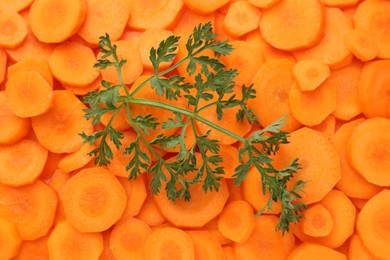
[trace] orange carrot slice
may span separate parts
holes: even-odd
[[[318,260],[322,259],[345,260],[347,260],[347,257],[343,254],[335,250],[330,248],[323,245],[311,243],[302,243],[302,244],[295,248],[287,258],[287,260],[311,260],[318,259]]]
[[[307,211],[305,211],[305,217],[299,224],[301,229],[304,234],[314,237],[323,237],[329,235],[333,228],[333,220],[331,215],[329,211],[320,203],[316,203],[311,205]]]
[[[82,147],[80,149],[75,152],[66,155],[62,157],[60,161],[58,163],[58,168],[67,173],[74,171],[81,168],[89,163],[93,158],[92,156],[88,155],[88,151],[89,152],[95,147],[93,146],[92,146],[88,143],[84,143]]]
[[[164,217],[157,206],[155,200],[154,202],[153,196],[149,188],[147,191],[147,196],[139,212],[136,216],[136,218],[141,220],[146,223],[151,227],[156,227],[161,225],[166,222],[166,221]]]
[[[0,47],[4,47],[9,48],[15,47],[22,43],[25,38],[27,34],[27,26],[25,20],[15,11],[4,11],[0,13]]]
[[[361,238],[360,237],[357,233],[354,233],[350,238],[349,242],[348,259],[353,260],[365,259],[368,260],[380,260],[380,258],[378,258],[371,254],[370,252],[363,243]]]
[[[31,259],[32,255],[34,259],[49,259],[49,256],[47,243],[48,239],[48,235],[45,236],[35,240],[29,241],[27,240],[23,241],[21,245],[18,253],[16,257],[11,259],[18,260],[24,260]]]
[[[368,61],[373,59],[379,54],[379,50],[375,36],[375,34],[370,31],[365,30],[360,28],[355,28],[355,29],[347,33],[344,40],[346,46],[356,57],[362,61]]]
[[[34,0],[12,0],[5,2],[5,1],[0,2],[0,11],[14,11],[19,12],[28,7],[33,1]]]
[[[213,260],[216,259],[225,259],[223,249],[221,245],[211,231],[201,230],[192,230],[186,232],[191,238],[193,242],[195,251],[195,259]]]
[[[203,15],[209,14],[212,13],[223,6],[229,2],[229,0],[217,0],[210,2],[211,1],[199,0],[184,0],[185,5],[192,10]]]
[[[254,5],[260,8],[262,8],[266,9],[271,7],[281,1],[282,0],[249,0],[247,1]]]
[[[0,218],[0,251],[3,259],[10,259],[17,255],[19,250],[22,243],[22,240],[14,223],[11,222],[3,218]]]
[[[335,133],[336,123],[336,118],[332,115],[330,115],[327,117],[319,124],[311,127],[312,129],[320,132],[324,134],[327,139],[330,139],[333,135]]]
[[[7,78],[9,79],[12,75],[14,72],[23,71],[36,71],[40,73],[41,75],[47,82],[50,86],[53,86],[53,77],[50,70],[48,63],[44,60],[26,59],[12,65],[8,67],[7,74]]]
[[[328,66],[320,60],[313,59],[311,60],[303,60],[299,61],[294,65],[293,72],[294,77],[300,90],[304,91],[308,91],[316,89],[325,79],[329,77],[330,73],[330,70]]]
[[[122,215],[121,219],[136,216],[140,211],[147,197],[146,184],[145,186],[144,176],[140,175],[135,179],[121,178],[117,178],[123,187],[126,193],[127,197],[127,202],[126,207]]]

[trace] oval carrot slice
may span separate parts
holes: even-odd
[[[77,97],[67,90],[54,90],[54,105],[49,111],[44,114],[32,118],[32,124],[34,132],[36,135],[39,142],[50,151],[56,153],[68,153],[77,151],[83,144],[83,140],[79,134],[83,132],[87,134],[91,134],[93,130],[91,123],[84,118],[84,112],[82,111],[85,107]]]
[[[68,222],[81,232],[100,232],[106,230],[112,226],[122,215],[126,206],[126,193],[117,179],[108,171],[103,168],[98,167],[82,169],[78,174],[69,179],[61,191],[61,197],[64,204],[65,214]]]
[[[364,245],[369,251],[373,256],[386,259],[390,254],[390,248],[388,247],[388,243],[390,235],[389,221],[390,217],[390,189],[384,189],[379,193],[368,201],[362,209],[358,215],[356,228],[359,235]]]
[[[276,48],[290,51],[305,48],[312,46],[318,42],[323,34],[324,23],[325,21],[323,7],[319,1],[284,0],[279,2],[275,5],[268,9],[263,10],[260,22],[260,30],[265,39],[268,43]]]
[[[203,230],[191,230],[186,232],[191,238],[194,244],[195,252],[195,259],[213,260],[218,259],[216,260],[221,260],[225,259],[223,249],[217,238],[213,235],[211,231]]]
[[[323,245],[312,243],[302,243],[302,244],[296,247],[287,258],[287,260],[317,260],[324,259],[343,260],[347,260],[347,257],[343,254],[335,250],[330,248]]]
[[[31,28],[34,34],[41,42],[50,43],[58,43],[63,42],[76,33],[84,22],[86,16],[87,8],[86,0],[36,0],[30,5],[29,19]]]
[[[0,47],[10,48],[18,46],[24,40],[27,35],[27,26],[25,20],[15,11],[4,11],[0,13]]]
[[[299,61],[294,65],[293,72],[294,77],[300,90],[304,91],[308,91],[316,89],[325,79],[329,77],[330,73],[330,70],[328,66],[320,60],[313,59],[309,60],[303,60]]]
[[[17,255],[22,243],[22,240],[14,223],[10,222],[4,218],[0,218],[0,251],[3,259],[10,259]]]

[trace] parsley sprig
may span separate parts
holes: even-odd
[[[288,133],[281,130],[284,118],[254,133],[248,138],[242,137],[199,115],[199,111],[213,106],[219,120],[223,120],[223,114],[226,109],[239,108],[235,118],[239,121],[246,120],[251,124],[257,124],[257,117],[246,104],[248,100],[257,97],[253,85],[242,86],[242,97],[238,98],[232,91],[236,86],[234,79],[239,72],[235,69],[227,69],[220,59],[221,55],[228,55],[234,50],[228,41],[218,41],[210,23],[197,25],[185,44],[187,55],[165,70],[160,70],[160,63],[174,61],[180,37],[170,36],[149,52],[154,73],[134,89],[128,89],[122,78],[122,66],[128,61],[118,58],[116,47],[111,41],[109,35],[100,37],[99,47],[103,55],[94,66],[103,69],[110,67],[115,67],[120,84],[114,85],[102,80],[103,89],[89,93],[83,100],[89,106],[84,110],[86,119],[92,119],[93,124],[99,124],[102,116],[107,113],[113,114],[103,130],[88,135],[81,133],[84,141],[98,145],[89,154],[95,156],[94,163],[101,166],[108,165],[113,158],[113,153],[108,142],[113,143],[118,150],[122,145],[123,133],[115,129],[112,125],[113,120],[121,109],[126,110],[128,120],[137,135],[137,139],[124,149],[124,154],[134,154],[126,167],[130,179],[134,179],[144,172],[152,174],[150,185],[153,194],[158,194],[164,185],[167,197],[171,200],[183,199],[187,201],[192,198],[188,187],[201,181],[205,192],[219,189],[220,185],[219,180],[223,177],[224,169],[220,165],[222,159],[219,153],[220,148],[218,140],[209,138],[210,131],[218,131],[235,139],[243,144],[239,151],[239,158],[242,163],[235,168],[234,178],[237,185],[241,184],[250,168],[255,166],[261,177],[264,195],[268,190],[271,195],[269,201],[258,213],[272,207],[272,201],[281,201],[282,210],[277,228],[283,232],[289,231],[290,222],[298,222],[306,205],[293,202],[300,198],[300,192],[305,183],[299,180],[292,189],[288,190],[287,183],[300,168],[297,158],[285,168],[279,171],[273,167],[270,156],[279,150],[280,145],[288,143]],[[150,114],[133,116],[129,104],[156,107],[170,111],[173,116],[166,121],[161,123],[157,116]],[[141,98],[135,95],[149,83],[157,95],[163,96],[168,100],[186,99],[188,107],[184,108],[160,101]],[[163,129],[178,129],[174,134],[169,135],[159,134],[153,141],[147,141],[146,135],[160,124]],[[187,61],[186,70],[190,76],[194,76],[195,83],[187,82],[183,76],[177,75],[167,76],[179,66],[184,66]],[[156,148],[165,149],[179,146],[175,160],[167,160],[158,153]],[[193,131],[195,142],[188,149],[185,144],[185,134],[188,129]],[[197,121],[207,125],[211,130],[201,135],[196,128]],[[143,144],[157,158],[153,165],[151,158],[140,148]],[[213,58],[202,54],[208,49],[214,52]],[[188,178],[187,174],[195,170],[194,178]],[[120,88],[124,89],[125,94],[118,93]]]

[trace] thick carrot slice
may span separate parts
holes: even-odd
[[[320,260],[324,259],[343,260],[347,260],[347,257],[343,254],[337,251],[326,246],[312,243],[302,243],[302,244],[295,248],[287,258],[287,260]]]
[[[183,0],[186,6],[192,10],[198,13],[203,15],[210,14],[217,10],[229,2],[229,0],[215,0],[211,2],[212,1],[200,0]]]
[[[3,259],[10,259],[18,254],[19,249],[22,243],[22,240],[14,223],[11,222],[3,218],[0,218],[0,251]]]
[[[91,134],[93,130],[91,123],[84,118],[84,112],[82,111],[85,107],[78,98],[69,91],[65,90],[56,90],[54,93],[54,105],[49,111],[42,115],[32,118],[32,125],[39,142],[50,151],[56,153],[68,153],[77,151],[83,144],[83,140],[79,134],[83,132],[87,134]]]
[[[354,233],[350,238],[349,242],[348,259],[353,260],[380,260],[380,258],[378,258],[371,254],[370,252],[363,243],[361,238],[360,237],[357,233]]]
[[[358,86],[358,94],[362,111],[367,117],[390,117],[390,97],[389,93],[390,89],[390,75],[388,72],[390,68],[390,60],[376,60],[364,64],[360,79]]]
[[[140,260],[144,259],[145,254],[144,252],[144,248],[146,241],[149,236],[153,232],[151,228],[144,222],[138,219],[130,217],[122,220],[115,224],[110,236],[110,248],[114,257],[118,259],[129,259]]]
[[[5,91],[0,91],[0,144],[12,144],[17,142],[27,135],[31,127],[31,123],[30,119],[26,118],[21,118],[13,114],[9,108],[7,104],[7,100]]]
[[[7,74],[7,78],[9,79],[12,75],[14,72],[21,71],[36,71],[40,73],[41,75],[47,82],[50,86],[53,86],[53,77],[50,70],[48,63],[44,60],[26,59],[12,65],[8,67]]]
[[[320,60],[313,59],[309,60],[303,60],[299,61],[294,65],[293,72],[294,77],[300,90],[305,91],[310,91],[316,89],[324,80],[328,78],[330,74],[330,70],[328,66]]]
[[[352,21],[345,15],[341,9],[327,7],[325,10],[325,17],[324,34],[318,43],[310,48],[297,51],[293,53],[297,60],[316,59],[320,59],[332,69],[333,68],[341,67],[351,62],[353,56],[349,50],[345,47],[344,40],[345,35],[353,29]]]
[[[333,228],[333,220],[331,215],[329,211],[320,203],[314,203],[316,204],[310,205],[309,209],[305,211],[305,217],[299,224],[302,232],[307,235],[314,237],[323,237],[329,235]]]
[[[228,11],[224,20],[224,29],[231,35],[235,37],[239,37],[245,34],[258,28],[261,14],[259,9],[250,3],[246,1],[239,1],[232,3],[229,7]]]
[[[61,159],[58,163],[58,168],[65,172],[66,173],[74,171],[81,168],[89,163],[93,158],[92,156],[88,155],[88,152],[92,150],[95,146],[92,146],[88,143],[84,143],[82,147],[78,150],[75,152],[68,154],[61,158]]]
[[[256,221],[256,227],[249,238],[243,243],[235,243],[234,248],[235,254],[237,259],[255,260],[260,259],[285,259],[292,249],[293,249],[295,241],[294,237],[292,233],[287,233],[283,235],[279,232],[275,232],[275,226],[277,225],[278,219],[276,216],[261,215],[255,219]]]
[[[262,8],[266,9],[271,7],[281,1],[282,0],[249,0],[247,1],[254,5],[260,8]]]
[[[65,214],[68,221],[72,225],[78,230],[82,232],[100,232],[106,230],[112,226],[122,215],[126,206],[126,193],[117,179],[108,171],[103,168],[98,167],[82,169],[78,174],[69,179],[61,191],[61,197],[64,204]]]
[[[0,11],[14,11],[19,12],[28,7],[33,1],[34,0],[11,0],[9,1],[1,1],[0,4]]]
[[[191,238],[193,242],[195,250],[195,259],[213,260],[218,259],[216,260],[221,260],[225,259],[224,256],[224,252],[222,247],[218,240],[213,235],[211,231],[201,230],[193,231],[187,231],[187,233]]]
[[[291,133],[289,140],[290,144],[281,147],[275,159],[275,167],[285,167],[295,158],[299,158],[302,169],[297,172],[289,184],[290,189],[297,179],[302,180],[307,182],[304,188],[301,201],[308,204],[317,202],[324,198],[326,194],[332,190],[335,185],[341,178],[341,172],[339,160],[339,157],[336,150],[330,142],[323,134],[309,128],[303,127]],[[305,150],[301,148],[305,146]]]
[[[4,47],[9,48],[15,47],[22,43],[27,35],[27,26],[25,20],[15,11],[4,11],[0,13],[0,47]]]
[[[390,216],[390,189],[383,189],[382,191],[368,201],[360,212],[358,216],[356,228],[359,235],[364,245],[369,251],[373,255],[376,257],[386,259],[390,254],[390,250],[388,243],[390,236],[389,220]]]
[[[388,133],[390,133],[390,119],[377,117],[375,118],[371,118],[366,120],[354,128],[347,145],[347,150],[346,152],[350,163],[364,179],[373,184],[380,186],[385,187],[390,185],[390,178],[389,174],[390,164],[390,152],[388,148],[390,144],[390,137]]]
[[[247,201],[243,200],[235,200],[227,204],[219,216],[218,221],[218,228],[221,233],[226,237],[230,239],[235,242],[241,243],[246,241],[255,229],[255,221],[254,212],[252,207]]]
[[[15,188],[0,184],[0,195],[1,199],[0,208],[0,216],[16,224],[19,233],[23,240],[34,240],[44,236],[48,233],[53,224],[58,200],[56,193],[47,185],[40,181],[37,181],[32,184]]]
[[[365,120],[361,118],[362,119],[357,119],[344,124],[341,126],[330,140],[336,149],[339,155],[341,168],[341,178],[335,187],[340,190],[344,192],[348,196],[354,198],[364,199],[368,199],[372,197],[380,191],[381,187],[378,186],[371,183],[366,180],[352,167],[348,161],[347,154],[346,155],[347,150],[346,148],[350,137],[356,127],[361,124]]]
[[[379,54],[379,50],[376,39],[375,34],[370,31],[360,28],[355,28],[355,29],[347,33],[344,40],[346,46],[356,57],[362,61],[368,61],[373,59]]]
[[[319,1],[284,0],[279,2],[271,8],[263,10],[260,22],[260,29],[262,34],[267,42],[276,48],[290,51],[310,47],[318,42],[323,34],[324,24],[325,20],[323,7]]]
[[[96,62],[96,58],[92,49],[86,46],[76,43],[67,41],[61,44],[56,47],[50,57],[49,65],[54,77],[61,82],[69,85],[82,87],[91,83],[98,78],[99,74],[99,69],[92,67]]]
[[[152,0],[147,1],[141,0],[133,0],[129,1],[130,11],[130,18],[128,22],[128,26],[133,29],[142,30],[153,28],[167,29],[173,27],[176,21],[179,17],[182,10],[184,6],[183,4],[183,0],[163,0],[165,1],[157,0],[158,1]]]
[[[384,59],[390,59],[390,34],[389,29],[390,9],[390,3],[385,0],[376,0],[374,1],[365,1],[359,4],[357,9],[353,18],[355,28],[362,29],[369,31],[374,34],[379,50],[377,57]]]
[[[82,259],[89,260],[98,259],[98,258],[103,250],[103,241],[102,234],[98,233],[83,233],[74,228],[72,225],[65,221],[56,225],[51,233],[47,243],[48,247],[49,255],[50,259]]]
[[[16,257],[11,259],[16,260],[27,260],[31,259],[38,260],[49,259],[49,256],[47,243],[49,235],[45,236],[35,240],[29,241],[27,240],[22,242],[18,253]]]
[[[87,4],[85,0],[36,0],[30,5],[29,19],[31,28],[34,34],[41,42],[50,43],[58,43],[63,42],[76,33],[84,22],[87,10]]]
[[[293,70],[294,62],[288,59],[278,59],[267,61],[263,64],[253,79],[254,88],[256,91],[257,95],[256,99],[251,99],[248,101],[248,105],[258,117],[260,124],[264,127],[274,122],[283,116],[287,115],[286,123],[283,127],[283,130],[290,131],[297,129],[301,125],[292,114],[290,108],[288,94],[293,86],[294,85]]]
[[[135,216],[139,213],[147,197],[146,184],[145,186],[144,176],[140,175],[135,179],[121,178],[117,178],[123,187],[126,193],[127,197],[127,204],[121,218],[122,219]]]
[[[24,139],[19,142],[10,146],[0,146],[0,182],[3,184],[16,187],[33,183],[41,173],[47,159],[48,151],[37,142],[36,140]]]
[[[147,196],[139,212],[136,216],[136,218],[137,218],[148,224],[148,226],[152,227],[156,227],[161,225],[166,222],[165,218],[164,217],[157,206],[155,200],[154,202],[153,196],[151,193],[150,189],[147,189]]]
[[[170,259],[185,260],[195,260],[195,249],[194,244],[190,236],[184,231],[180,229],[171,227],[166,227],[164,228],[160,228],[154,231],[147,239],[144,247],[145,255],[145,260],[166,260]]]

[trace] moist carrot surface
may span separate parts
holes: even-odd
[[[390,194],[390,0],[148,0],[2,0],[0,4],[0,259],[100,259],[178,259],[293,260],[340,259],[363,260],[390,259]],[[271,148],[270,157],[261,157],[261,167],[245,167],[250,156],[237,136],[244,140],[267,139],[274,129],[264,129],[282,117],[281,134],[286,132],[286,141],[278,146],[254,145],[261,152]],[[233,49],[219,58],[220,45],[195,54],[196,58],[191,64],[188,54],[201,33],[187,41],[194,29],[209,22],[218,41],[228,40]],[[308,206],[298,224],[290,224],[284,235],[276,227],[280,218],[301,202]],[[219,59],[225,66],[222,70],[237,69],[237,74],[229,84],[230,90],[221,98],[219,67],[212,67]],[[288,205],[277,201],[275,190],[291,191],[302,182],[307,182]],[[106,33],[117,54],[117,62],[122,61],[120,77],[107,44]],[[200,142],[218,140],[221,162],[213,164],[216,148],[210,142],[201,149]],[[245,119],[237,122],[237,113],[256,114],[258,124],[251,124]],[[207,83],[208,90],[196,105],[189,99]],[[293,168],[290,164],[296,157],[300,167],[285,184],[281,180]],[[107,147],[99,139],[85,142],[85,136],[106,134]],[[86,119],[87,111],[105,111],[99,120],[93,117]],[[110,160],[109,165],[98,165],[102,153]],[[216,110],[216,103],[228,97],[232,100]],[[202,186],[206,181],[219,183],[218,189]],[[165,38],[176,42],[168,49],[162,42]],[[169,99],[168,88],[181,94]],[[237,135],[218,132],[213,125]],[[198,167],[208,160],[201,172],[188,166]],[[196,87],[188,90],[186,84],[176,88],[183,81]],[[210,41],[212,35],[207,33],[201,44]],[[292,197],[295,193],[279,193],[280,197]],[[145,119],[150,115],[156,118],[155,124]],[[232,106],[240,102],[250,110],[242,111],[243,106]],[[191,196],[184,199],[186,185]],[[186,160],[196,153],[196,162]],[[105,54],[99,50],[102,44],[107,48]],[[119,89],[119,97],[112,91],[111,87]],[[238,175],[236,166],[246,169]],[[211,181],[207,169],[217,178]],[[141,167],[130,174],[135,164]],[[160,104],[153,107],[146,100]],[[178,109],[173,114],[166,107]],[[260,173],[261,168],[272,178]],[[244,177],[238,186],[238,176]],[[222,166],[225,174],[218,174]],[[277,178],[274,169],[281,173]]]

